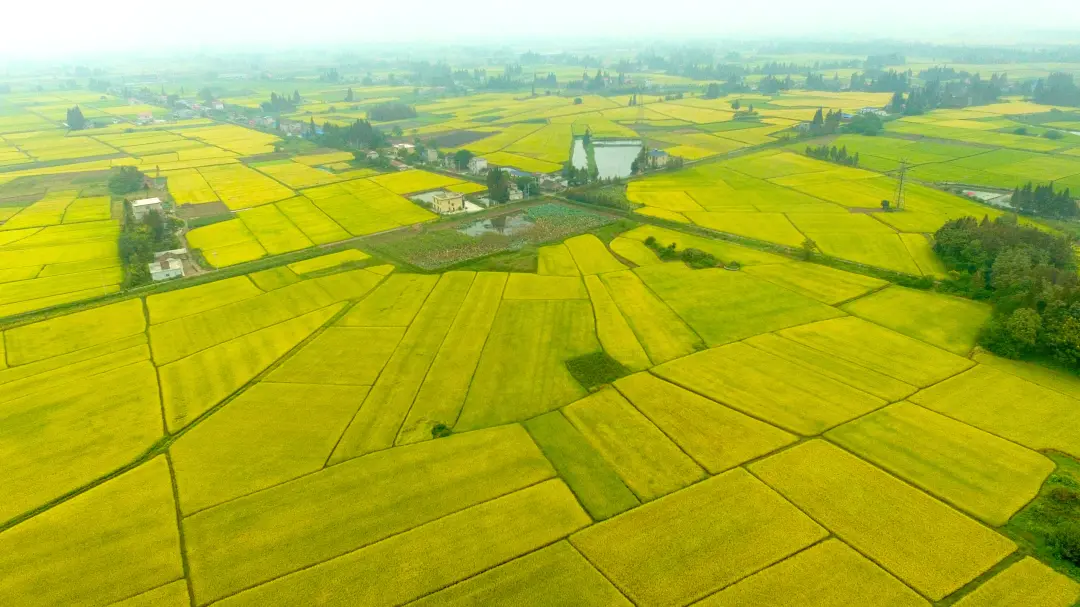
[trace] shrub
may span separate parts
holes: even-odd
[[[589,389],[612,382],[631,373],[628,369],[605,352],[599,351],[571,359],[566,362],[566,366],[571,375],[585,388]]]
[[[698,269],[715,267],[719,264],[719,260],[713,255],[704,251],[694,248],[687,248],[681,252],[680,258],[691,267]]]
[[[1048,491],[1048,497],[1059,504],[1068,505],[1075,504],[1080,505],[1080,492],[1066,487],[1054,487]]]
[[[1060,557],[1080,566],[1080,524],[1072,523],[1060,526],[1050,534],[1048,541],[1049,545],[1056,550]]]
[[[437,423],[432,427],[431,432],[432,438],[440,438],[452,435],[452,431],[449,427],[442,423]]]
[[[1053,140],[1058,140],[1063,138],[1065,136],[1059,131],[1055,130],[1051,130],[1044,133],[1042,137]]]

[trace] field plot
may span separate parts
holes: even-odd
[[[199,172],[223,203],[233,210],[250,208],[289,198],[295,195],[293,191],[270,178],[248,167],[238,164],[229,164],[218,166],[200,168]]]
[[[258,288],[246,277],[240,276],[174,291],[152,295],[146,298],[146,304],[151,324],[158,324],[186,316],[196,314],[232,303],[261,295],[262,291]]]
[[[697,604],[703,607],[734,607],[765,604],[787,607],[828,607],[836,605],[888,605],[898,607],[924,607],[930,604],[905,585],[840,541],[831,539],[818,544],[713,595]]]
[[[973,592],[955,604],[961,607],[1019,607],[1036,604],[1048,607],[1070,607],[1080,598],[1080,585],[1030,557],[1026,557],[981,585]]]
[[[565,243],[582,275],[590,275],[627,269],[624,265],[613,257],[604,244],[596,236],[589,234],[568,238]]]
[[[681,263],[668,263],[639,268],[634,271],[649,288],[667,304],[712,347],[758,334],[791,326],[837,317],[844,314],[836,309],[768,282],[762,281],[742,273],[716,269],[693,270]]]
[[[827,266],[805,263],[789,263],[752,266],[743,269],[747,274],[788,289],[830,305],[834,305],[860,296],[888,285],[887,281],[834,269]]]
[[[367,179],[359,179],[305,190],[304,195],[313,201],[317,207],[339,225],[353,235],[360,235],[387,230],[411,224],[434,220],[436,216],[406,199]]]
[[[236,216],[248,229],[261,246],[268,254],[273,255],[307,248],[314,245],[295,224],[290,221],[284,214],[273,205],[268,205],[248,210],[239,211]]]
[[[1044,456],[992,435],[910,403],[897,403],[827,432],[827,437],[852,452],[994,526],[1001,526],[1037,494],[1044,480],[1053,470],[1055,464]]]
[[[705,472],[661,431],[614,389],[606,388],[564,408],[564,415],[613,468],[641,501],[649,501],[682,488],[704,478]]]
[[[174,131],[175,133],[183,136],[200,140],[210,145],[234,152],[244,156],[272,153],[274,149],[273,144],[281,140],[278,137],[234,125],[215,125],[203,127],[190,128]]]
[[[293,160],[286,160],[252,164],[251,166],[260,172],[269,176],[291,188],[304,188],[332,183],[342,179],[336,175]]]
[[[571,543],[637,605],[682,605],[701,598],[752,573],[770,565],[824,538],[828,533],[770,489],[743,470],[735,470],[707,480],[589,528],[571,537]],[[722,546],[728,558],[716,558],[716,548]]]
[[[484,430],[387,450],[333,466],[291,482],[234,500],[185,518],[184,525],[197,601],[207,602],[415,528],[458,511],[553,477],[555,472],[520,425]],[[465,526],[473,538],[482,539],[485,534],[475,534],[476,527]]]
[[[267,376],[268,381],[301,384],[372,386],[404,334],[404,329],[395,327],[373,328],[329,327]]]
[[[1080,458],[1080,434],[1076,420],[1080,419],[1077,400],[983,364],[913,395],[910,400],[930,409],[1035,450],[1054,449]]]
[[[650,291],[637,275],[629,270],[601,275],[603,285],[653,363],[658,364],[692,353],[704,345],[696,333],[670,308]]]
[[[966,355],[973,348],[979,331],[990,317],[991,311],[989,305],[969,300],[895,286],[890,287],[842,306],[845,311],[898,332],[961,355]]]
[[[741,343],[735,343],[695,354],[654,368],[653,372],[668,381],[789,431],[804,435],[814,435],[883,406],[885,401],[851,387],[816,371]]]
[[[108,604],[184,577],[178,529],[168,467],[163,456],[153,460],[55,508],[0,534],[0,602],[13,605],[48,605],[85,603]]]
[[[384,174],[371,177],[371,181],[396,194],[407,194],[440,188],[460,183],[462,179],[415,169]]]
[[[823,441],[811,441],[750,465],[750,471],[856,549],[873,559],[891,573],[934,600],[939,600],[983,573],[1017,548],[1011,541],[869,464]]]
[[[322,211],[309,199],[302,196],[292,198],[278,202],[274,205],[315,244],[325,244],[342,240],[349,238],[350,234]]]
[[[565,244],[559,244],[541,247],[538,251],[538,267],[537,274],[552,276],[568,276],[575,277],[581,275],[570,251]]]
[[[199,227],[186,233],[186,238],[191,248],[200,250],[205,260],[213,267],[223,267],[254,260],[266,256],[267,252],[251,232],[245,223],[239,219],[234,219]]]

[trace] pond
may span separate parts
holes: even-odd
[[[472,237],[477,237],[487,234],[497,234],[510,236],[531,228],[535,225],[525,213],[515,213],[479,220],[457,229],[461,232]]]
[[[642,142],[638,140],[599,140],[593,139],[592,144],[597,169],[600,178],[604,179],[628,177],[631,173],[631,165],[642,148]],[[588,158],[583,139],[575,137],[571,160],[575,168],[588,168]]]

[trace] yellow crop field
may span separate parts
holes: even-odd
[[[674,243],[679,250],[687,248],[696,248],[710,253],[724,261],[736,261],[743,266],[778,263],[789,263],[790,259],[724,241],[705,238],[652,225],[643,225],[623,234],[624,237],[644,242],[651,235],[663,246]]]
[[[243,223],[266,252],[271,255],[307,248],[314,245],[295,224],[294,224],[273,204],[240,211],[235,216]]]
[[[451,606],[464,607],[478,603],[541,607],[554,604],[570,604],[595,607],[608,606],[628,607],[632,604],[578,552],[568,543],[563,541],[529,554],[411,603],[415,607]]]
[[[757,418],[802,435],[814,435],[883,406],[886,402],[815,371],[742,343],[734,343],[698,353],[657,367],[653,370],[660,377]]]
[[[221,201],[233,210],[253,207],[289,198],[295,195],[293,191],[270,178],[254,170],[239,164],[227,164],[216,166],[199,168],[199,172],[217,194]]]
[[[321,468],[341,433],[367,393],[366,387],[261,383],[251,388],[224,409],[186,434],[169,449],[176,471],[180,508],[187,513],[198,511],[230,499],[244,495]],[[238,435],[235,429],[240,427],[251,430]]]
[[[834,356],[822,351],[783,337],[777,333],[767,333],[746,339],[743,343],[814,371],[889,402],[900,400],[916,392],[919,388],[862,365]]]
[[[575,277],[581,275],[572,255],[566,245],[561,244],[540,247],[538,251],[538,265],[537,274],[549,276],[566,276]]]
[[[314,154],[296,156],[293,161],[309,166],[320,166],[343,162],[350,162],[354,158],[352,152],[330,152],[326,153]]]
[[[837,605],[888,605],[898,607],[926,607],[930,604],[905,585],[840,541],[829,539],[743,580],[697,603],[702,607],[731,607],[766,604],[787,607],[829,607]]]
[[[145,298],[151,324],[158,324],[186,316],[197,314],[232,303],[261,295],[262,291],[258,288],[245,275],[191,287],[152,295]]]
[[[0,229],[6,231],[27,228],[61,224],[65,211],[70,204],[75,200],[77,193],[73,191],[63,191],[61,192],[51,192],[44,198],[31,204],[4,222]]]
[[[845,311],[901,333],[960,355],[967,355],[974,346],[979,332],[991,315],[990,305],[965,299],[895,286],[885,289],[842,306]]]
[[[85,603],[108,604],[183,577],[179,537],[168,467],[163,457],[157,457],[134,471],[128,472],[0,534],[0,602],[7,604],[66,604]]]
[[[667,497],[644,505],[620,516],[594,525],[572,536],[570,541],[597,568],[638,605],[687,604],[774,563],[824,538],[827,532],[772,490],[743,470],[734,470],[701,482]],[[724,550],[726,558],[715,558],[718,547]]]
[[[267,381],[284,383],[305,384],[368,386],[374,384],[381,370],[399,343],[404,332],[404,328],[394,327],[366,328],[340,327],[329,327],[268,375]]]
[[[977,577],[1016,549],[1013,542],[854,456],[821,440],[813,440],[750,465],[750,471],[853,547],[871,558],[891,573],[932,599],[939,600]]]
[[[910,403],[896,403],[831,431],[825,436],[855,454],[887,470],[993,526],[1003,525],[1036,495],[1044,480],[1054,469],[1053,462],[1038,453]]]
[[[602,241],[592,234],[586,234],[574,237],[565,240],[565,245],[569,250],[582,275],[589,275],[615,271],[625,270],[626,266],[613,257]]]
[[[572,276],[538,275],[519,273],[511,273],[503,297],[508,300],[547,300],[570,299],[588,299],[588,294],[582,281],[576,274]]]
[[[436,275],[396,274],[389,277],[349,311],[338,323],[343,326],[376,327],[408,327],[439,279]]]
[[[645,266],[660,263],[659,259],[653,251],[642,242],[620,236],[612,240],[608,246],[614,253],[638,266]]]
[[[239,219],[233,219],[196,228],[185,234],[190,247],[201,251],[205,260],[213,267],[224,267],[258,259],[267,255],[266,251],[247,227],[245,223]]]
[[[683,120],[698,124],[718,122],[723,122],[729,120],[734,116],[734,112],[709,109],[671,103],[648,104],[648,109],[674,119]]]
[[[956,603],[959,607],[1020,607],[1037,604],[1049,607],[1070,607],[1080,600],[1080,584],[1053,570],[1031,557],[1025,558],[992,578]]]
[[[473,507],[289,576],[284,577],[224,601],[230,605],[261,605],[274,596],[291,602],[322,593],[334,594],[348,587],[351,599],[367,605],[396,605],[424,595],[563,538],[592,522],[562,481],[552,480]],[[416,562],[419,568],[388,577],[382,565],[386,562]],[[491,533],[477,534],[475,529],[490,529]]]
[[[913,395],[910,400],[937,412],[1036,450],[1054,449],[1075,456],[1080,456],[1080,432],[1075,424],[1080,418],[1075,399],[988,366],[980,365],[972,369]]]
[[[747,274],[794,291],[830,305],[835,305],[855,298],[888,285],[886,281],[858,274],[838,270],[824,265],[800,263],[748,266],[744,270]]]
[[[195,420],[204,412],[241,387],[309,335],[341,309],[341,305],[324,308],[208,348],[159,368],[161,385],[162,405],[170,431],[176,431]],[[200,382],[190,382],[189,377],[201,377]]]
[[[290,160],[252,164],[251,166],[260,172],[269,176],[291,188],[303,188],[333,183],[342,179],[339,175]]]
[[[1056,391],[1071,397],[1080,399],[1080,379],[1064,368],[1047,366],[1033,362],[1028,362],[1003,358],[995,356],[978,348],[971,358],[979,363],[1015,376],[1048,389]]]
[[[711,474],[716,474],[780,448],[797,440],[795,436],[649,374],[643,372],[617,380],[613,386],[667,436]]]
[[[366,546],[440,518],[553,477],[556,473],[522,427],[516,425],[478,431],[379,452],[368,457],[354,459],[301,478],[193,515],[184,522],[196,600],[207,602]],[[473,462],[466,466],[463,457]]]
[[[529,134],[506,146],[504,150],[510,153],[527,156],[548,162],[557,163],[562,163],[568,160],[570,156],[570,148],[573,136],[571,124],[551,124]]]
[[[437,216],[406,199],[366,179],[359,179],[310,189],[304,191],[305,196],[313,201],[317,207],[339,225],[353,235],[360,235],[383,231],[407,225],[435,220]]]
[[[601,274],[603,285],[653,363],[657,364],[690,354],[703,345],[697,334],[673,311],[662,301],[655,296],[631,270]]]
[[[647,369],[652,364],[627,321],[611,297],[603,283],[597,276],[586,276],[585,281],[594,310],[597,336],[605,351],[613,358],[628,369],[635,371]]]
[[[146,326],[141,301],[129,300],[8,330],[4,332],[4,338],[8,364],[14,366],[42,360],[143,332]]]
[[[687,486],[705,477],[705,472],[658,428],[637,410],[618,392],[611,388],[605,388],[564,408],[563,413],[570,422],[616,471],[626,484],[642,502],[652,500]]]
[[[111,202],[109,196],[99,196],[95,197],[77,198],[66,208],[62,222],[66,224],[71,223],[99,221],[109,220],[111,217]]]
[[[551,173],[562,170],[562,165],[556,163],[511,153],[499,151],[488,153],[483,156],[491,165],[501,167],[509,167],[519,169],[526,172],[539,173]]]
[[[398,432],[395,444],[404,444],[434,438],[433,429],[441,424],[447,427],[458,418],[469,390],[471,381],[497,313],[508,277],[506,273],[482,272],[477,274],[454,320],[417,393],[413,405]]]
[[[924,387],[938,382],[970,367],[974,364],[969,360],[892,331],[854,317],[848,317],[824,321],[778,331],[781,336],[847,361],[879,372],[917,387]]]
[[[324,244],[347,239],[349,234],[316,206],[311,200],[305,197],[299,196],[275,203],[275,206],[315,244]]]
[[[520,124],[509,125],[500,132],[461,147],[478,155],[484,155],[499,151],[530,134],[544,127],[540,124],[530,124],[524,123]]]
[[[734,212],[728,213],[684,210],[683,214],[694,223],[707,228],[794,247],[798,247],[807,238],[793,226],[786,216],[780,213],[750,213]]]
[[[274,143],[281,141],[278,137],[234,125],[219,124],[219,125],[182,129],[174,132],[185,137],[198,139],[210,145],[225,149],[246,156],[274,152]]]
[[[276,267],[252,273],[248,275],[252,282],[260,289],[266,292],[287,286],[297,282],[301,279],[294,272],[287,267],[283,266]]]
[[[370,180],[396,194],[407,194],[440,188],[462,182],[458,178],[420,170],[407,170],[373,176]]]
[[[843,312],[815,300],[743,273],[716,268],[694,270],[681,263],[668,263],[636,268],[634,273],[710,346],[719,345],[754,335],[787,327],[842,316]],[[727,302],[725,306],[716,306],[719,301]]]
[[[370,259],[369,255],[357,249],[348,249],[338,252],[324,255],[301,261],[288,264],[288,268],[294,272],[302,275]]]

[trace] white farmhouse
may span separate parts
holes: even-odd
[[[461,211],[465,209],[464,200],[464,195],[460,193],[444,192],[435,195],[432,199],[432,207],[436,213],[443,214],[447,214]]]
[[[478,174],[488,169],[488,163],[486,159],[479,157],[472,157],[468,163],[468,168],[471,173]]]
[[[184,276],[184,269],[181,260],[168,258],[148,264],[151,275],[153,281],[161,281]]]
[[[142,221],[152,210],[163,215],[162,201],[155,196],[154,198],[142,199],[131,202],[131,207],[133,215],[136,221]]]

